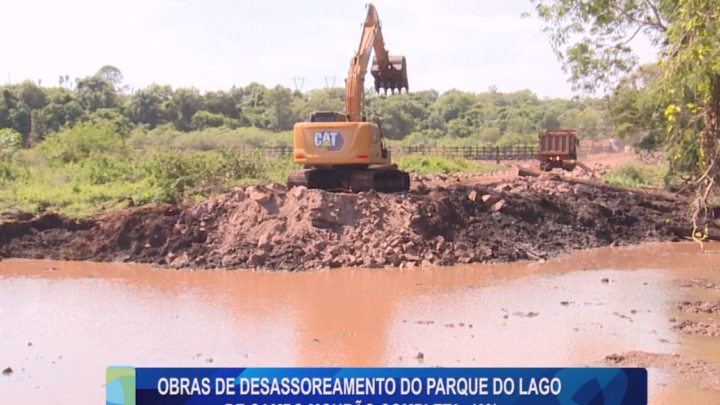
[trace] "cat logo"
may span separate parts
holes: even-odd
[[[322,148],[327,148],[327,150],[337,150],[341,149],[344,143],[344,138],[339,132],[333,131],[331,132],[315,132],[313,140],[315,147]]]

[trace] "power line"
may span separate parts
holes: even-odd
[[[305,76],[303,76],[299,78],[294,77],[293,80],[295,86],[295,90],[301,92],[302,92],[304,87],[305,81]],[[298,82],[299,80],[300,84],[298,86]]]
[[[334,88],[335,86],[337,76],[332,76],[332,86],[329,83],[329,77],[327,76],[325,76],[324,79],[326,87],[332,87]]]

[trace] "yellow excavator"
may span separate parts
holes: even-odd
[[[303,165],[302,170],[293,171],[288,175],[287,182],[288,187],[303,185],[309,188],[356,192],[374,190],[382,192],[399,192],[409,190],[410,182],[408,173],[401,171],[392,163],[390,151],[386,147],[379,122],[368,122],[362,111],[365,88],[364,83],[371,52],[376,52],[370,72],[375,80],[375,89],[379,94],[381,89],[387,94],[389,89],[393,94],[409,90],[405,56],[389,56],[385,47],[378,12],[372,4],[366,4],[367,14],[358,51],[352,59],[346,82],[345,112],[319,111],[311,113],[308,122],[296,123],[293,128],[294,162]]]

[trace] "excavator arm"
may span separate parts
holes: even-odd
[[[380,22],[376,8],[371,4],[367,4],[367,15],[363,26],[363,30],[358,50],[352,59],[346,82],[346,91],[345,108],[348,121],[355,122],[360,121],[363,103],[365,77],[371,54],[374,49],[375,57],[371,69],[371,73],[375,80],[375,88],[377,92],[391,90],[393,94],[397,89],[400,93],[403,88],[407,91],[408,85],[406,61],[404,56],[390,56],[385,46]]]

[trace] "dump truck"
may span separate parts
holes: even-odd
[[[348,76],[345,82],[345,112],[319,111],[311,113],[307,121],[294,124],[293,130],[293,160],[303,168],[292,172],[287,177],[287,187],[302,186],[319,189],[356,192],[373,190],[383,192],[400,192],[409,190],[410,184],[409,173],[400,170],[392,163],[391,154],[385,144],[379,120],[368,121],[363,111],[364,83],[372,50],[375,54],[370,71],[375,80],[374,87],[377,92],[391,93],[409,91],[405,56],[391,56],[385,47],[381,24],[376,8],[371,4],[366,4],[367,12],[358,49],[351,61]]]
[[[548,130],[539,133],[538,159],[540,160],[540,170],[549,171],[555,168],[561,168],[567,171],[572,171],[575,167],[577,163],[577,151],[579,144],[579,140],[577,136],[577,130],[573,129],[555,129],[553,130]]]

